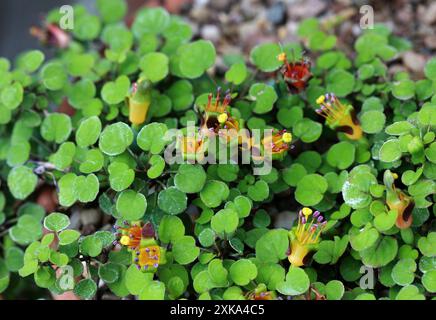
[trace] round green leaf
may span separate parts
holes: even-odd
[[[231,265],[230,270],[230,275],[232,279],[237,285],[244,286],[250,283],[250,281],[256,278],[258,273],[256,265],[254,263],[247,259],[240,259]]]
[[[159,193],[158,198],[158,205],[160,209],[169,214],[176,215],[182,213],[187,207],[187,198],[186,194],[175,187],[170,187],[163,190]]]
[[[183,192],[188,193],[197,193],[201,191],[206,182],[206,174],[202,166],[197,164],[196,165],[188,164],[181,164],[178,169],[177,173],[174,178],[174,183],[177,188]]]
[[[147,206],[147,201],[144,195],[140,193],[138,193],[133,190],[126,190],[121,193],[117,199],[116,204],[116,208],[123,218],[131,221],[140,219],[145,213]]]
[[[295,199],[301,204],[305,206],[313,206],[319,203],[322,199],[328,187],[328,184],[325,178],[318,174],[309,174],[304,177],[297,183],[297,187],[295,193]]]
[[[23,200],[28,196],[34,191],[37,184],[38,179],[37,177],[30,168],[24,166],[20,166],[12,169],[9,173],[7,181],[8,187],[13,196],[17,199]]]
[[[68,139],[70,135],[72,128],[71,120],[69,116],[65,114],[59,113],[49,113],[43,121],[40,129],[41,135],[46,141],[51,142],[61,143]]]
[[[44,222],[44,227],[48,230],[58,232],[68,227],[70,223],[70,221],[67,215],[58,212],[54,212],[45,217]]]
[[[100,120],[97,116],[93,116],[86,119],[81,122],[79,127],[76,132],[76,142],[79,147],[84,148],[92,145],[96,143],[101,133],[102,125]]]
[[[103,153],[108,155],[113,156],[123,153],[130,145],[133,141],[133,135],[132,131],[128,125],[122,122],[117,122],[106,127],[103,131],[100,136],[99,143],[99,147]]]

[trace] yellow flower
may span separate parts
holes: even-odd
[[[220,124],[224,124],[227,120],[228,119],[228,115],[225,113],[223,113],[218,116],[218,121]]]
[[[139,78],[138,82],[133,84],[130,95],[127,99],[128,104],[129,108],[129,121],[135,125],[139,125],[145,122],[151,102],[151,88],[148,82]]]
[[[134,261],[138,269],[144,271],[152,271],[156,269],[159,265],[161,261],[161,248],[157,245],[151,245],[153,244],[142,247],[134,252]]]
[[[284,157],[286,153],[291,147],[290,143],[292,140],[292,134],[285,130],[281,130],[276,133],[263,139],[262,138],[263,152],[272,152],[272,159],[278,159]]]
[[[297,226],[290,230],[290,252],[288,256],[288,259],[293,266],[303,266],[305,263],[305,259],[309,252],[315,250],[320,240],[320,235],[326,224],[326,220],[321,215],[319,211],[314,211],[313,216],[311,208],[303,208],[299,213]],[[312,214],[312,218],[308,219]]]
[[[336,96],[332,92],[327,94],[319,97],[316,101],[320,108],[315,111],[325,118],[326,122],[329,127],[338,131],[344,132],[348,138],[353,140],[357,140],[361,138],[363,134],[359,121],[356,117],[354,108],[350,105],[343,105]]]
[[[287,58],[285,53],[283,52],[281,53],[277,56],[278,61],[282,62],[286,61]]]

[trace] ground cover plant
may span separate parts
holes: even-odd
[[[414,80],[404,71],[389,76],[386,65],[412,45],[381,24],[361,33],[351,54],[340,51],[333,30],[311,17],[298,26],[299,43],[263,43],[252,48],[250,57],[221,53],[225,71],[216,68],[217,53],[211,41],[193,38],[190,26],[179,17],[168,14],[163,8],[140,9],[131,25],[123,23],[127,7],[123,0],[97,1],[98,17],[75,5],[75,28],[69,32],[58,27],[61,16],[57,9],[48,14],[44,25],[31,30],[43,43],[52,47],[55,55],[49,60],[40,50],[28,50],[12,61],[0,58],[0,291],[4,298],[46,298],[72,292],[80,299],[102,299],[109,297],[148,299],[249,299],[253,300],[432,299],[436,290],[436,242],[434,201],[436,188],[436,57],[425,64],[424,79]],[[232,163],[198,162],[220,158],[227,151],[249,152],[249,161]],[[261,132],[260,140],[219,129],[245,129],[245,133]],[[167,161],[167,150],[178,150],[183,163]],[[259,169],[270,155],[272,167],[268,171]],[[168,134],[178,128],[176,140]]]

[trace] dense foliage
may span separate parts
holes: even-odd
[[[80,6],[75,7],[75,28],[70,32],[58,28],[59,11],[49,12],[46,25],[32,32],[54,48],[54,58],[48,59],[37,49],[19,55],[13,65],[6,59],[0,59],[0,290],[6,298],[40,297],[72,290],[81,299],[99,298],[111,292],[118,297],[135,296],[140,299],[431,299],[436,291],[436,242],[434,201],[436,188],[436,57],[428,61],[424,71],[426,78],[415,81],[405,72],[388,75],[387,63],[411,46],[382,25],[364,31],[354,44],[355,52],[347,54],[338,49],[332,26],[320,25],[316,19],[305,20],[297,30],[302,43],[263,43],[252,49],[249,61],[242,56],[223,54],[221,64],[216,64],[216,50],[210,41],[192,39],[192,31],[188,23],[160,8],[140,9],[130,28],[123,21],[127,8],[123,0],[96,1],[101,16],[94,16]],[[262,139],[250,163],[207,164],[189,163],[213,138],[219,128],[274,129],[272,137]],[[177,127],[184,136],[177,142],[186,164],[166,163],[164,153],[171,142],[165,133]],[[227,134],[216,143],[225,149],[231,145],[254,151],[256,143]],[[252,173],[269,150],[273,154],[272,171],[260,175]],[[199,129],[190,137],[185,127],[193,121]],[[374,273],[374,285],[360,279]],[[97,209],[97,218],[86,218]]]

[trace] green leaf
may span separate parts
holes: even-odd
[[[83,120],[80,124],[79,128],[77,129],[75,139],[76,137],[76,142],[79,147],[83,148],[94,145],[97,141],[99,137],[101,132],[102,126],[100,119],[96,116],[92,116]]]
[[[383,112],[374,110],[372,110],[364,113],[360,116],[360,120],[362,128],[365,133],[374,134],[379,132],[383,130],[385,124],[386,118],[386,117]]]
[[[367,227],[362,230],[357,230],[356,234],[351,234],[350,242],[353,249],[357,251],[361,251],[369,248],[374,245],[374,244],[379,238],[379,234],[377,230],[376,229],[369,226],[370,227]]]
[[[229,191],[228,187],[224,182],[216,180],[209,180],[201,191],[200,193],[200,197],[203,202],[207,207],[212,208],[218,207],[225,199],[227,199],[229,195]]]
[[[412,285],[408,285],[408,286],[403,287],[398,293],[395,299],[396,300],[425,300],[425,296],[420,293],[418,288],[416,286]]]
[[[403,286],[405,286],[413,283],[415,276],[414,272],[416,271],[417,266],[414,260],[409,258],[407,259],[402,259],[398,261],[395,265],[392,270],[392,278],[395,282],[397,284]]]
[[[194,261],[198,257],[200,250],[195,244],[195,239],[190,236],[182,236],[173,241],[173,248],[172,250],[174,258],[176,262],[183,265],[188,264]]]
[[[117,265],[109,262],[109,263],[104,264],[100,264],[100,265],[98,269],[98,274],[101,279],[106,283],[113,283],[117,281],[120,275],[119,274],[119,269]]]
[[[346,169],[353,164],[355,158],[355,154],[356,150],[354,145],[346,141],[344,141],[339,143],[332,145],[327,153],[327,160],[328,164],[341,170]]]
[[[182,221],[178,217],[174,216],[165,215],[162,219],[159,225],[159,232],[158,232],[160,240],[164,243],[168,243],[173,242],[177,239],[181,237],[185,234],[185,228]]]
[[[168,129],[166,125],[162,123],[151,123],[144,126],[138,134],[137,139],[137,143],[140,148],[145,151],[149,151],[153,154],[157,154],[161,153],[165,146],[166,142],[165,138],[165,134]]]
[[[80,15],[75,19],[73,33],[78,39],[83,41],[96,39],[95,38],[100,34],[101,24],[100,20],[97,16],[91,15],[85,12],[85,13]]]
[[[278,56],[282,51],[278,43],[266,43],[257,46],[252,49],[250,53],[250,58],[253,64],[263,72],[271,72],[277,70],[284,63],[278,60]]]
[[[93,172],[97,172],[101,170],[103,166],[104,162],[104,156],[100,150],[98,149],[93,149],[86,151],[86,152],[84,156],[85,157],[84,161],[80,164],[79,169],[82,173],[88,174]]]
[[[424,73],[427,78],[431,80],[436,81],[436,58],[431,58],[433,59],[428,60],[424,68]]]
[[[59,233],[59,244],[62,245],[67,245],[72,243],[79,239],[79,238],[81,234],[76,230],[65,230]]]
[[[197,41],[182,45],[178,49],[178,53],[179,69],[183,76],[190,79],[194,79],[200,77],[208,68],[212,67],[215,62],[216,54],[215,49],[212,42],[204,40],[197,40]]]
[[[413,98],[415,94],[415,85],[414,81],[407,79],[403,79],[405,80],[398,81],[393,83],[392,92],[393,96],[398,99],[403,100],[407,100]]]
[[[170,187],[163,190],[159,193],[158,198],[158,205],[160,209],[167,213],[172,215],[176,215],[182,213],[187,207],[187,198],[186,194],[175,187]]]
[[[129,126],[122,122],[117,122],[106,127],[103,131],[100,136],[99,143],[99,147],[103,153],[108,154],[106,155],[114,156],[122,153],[130,146],[133,141],[133,133]]]
[[[244,286],[250,283],[250,281],[256,278],[258,273],[256,265],[248,259],[240,259],[231,265],[230,270],[230,276],[237,285]]]
[[[371,247],[367,249],[360,252],[361,258],[362,256],[362,261],[365,265],[370,266],[375,268],[387,265],[390,262],[394,259],[398,251],[398,245],[397,241],[393,237],[386,236],[379,240]]]
[[[393,162],[401,158],[402,153],[399,140],[397,139],[393,139],[386,141],[382,146],[379,151],[379,157],[381,161],[388,162]]]
[[[122,162],[115,161],[108,166],[109,178],[110,185],[112,189],[119,192],[124,190],[128,188],[133,182],[135,177],[135,171],[129,167],[126,163]]]
[[[80,244],[80,252],[91,257],[95,257],[99,255],[102,251],[103,247],[101,240],[93,235],[92,235],[82,238]]]
[[[247,68],[244,62],[239,62],[232,64],[232,65],[229,70],[225,73],[225,77],[226,81],[233,83],[236,85],[239,85],[244,82],[248,75]]]
[[[149,80],[154,83],[158,82],[163,79],[168,75],[169,69],[168,65],[169,63],[169,59],[165,54],[157,52],[153,52],[147,54],[143,56],[140,62],[139,67],[143,70],[142,74]]]
[[[136,265],[131,264],[133,265],[130,265],[125,274],[125,284],[127,288],[130,293],[136,295],[140,294],[143,289],[152,281],[153,274],[149,273],[144,273],[141,271],[137,269]]]
[[[231,234],[235,231],[237,227],[239,222],[239,218],[237,212],[231,209],[221,209],[212,217],[211,222],[211,227],[216,233],[221,234]]]
[[[49,90],[53,90],[53,91],[62,89],[65,85],[68,79],[68,77],[64,67],[60,63],[56,62],[50,62],[43,67],[41,71],[41,76],[43,85]]]
[[[49,113],[43,121],[40,129],[41,135],[46,141],[51,142],[55,142],[59,144],[67,140],[70,135],[72,128],[71,120],[68,115],[60,113]]]
[[[305,206],[313,206],[319,203],[323,199],[324,195],[328,188],[328,184],[324,177],[318,174],[309,174],[304,177],[297,183],[297,187],[295,193],[295,199],[301,204]]]
[[[263,114],[267,113],[272,110],[274,104],[277,100],[278,97],[273,87],[262,83],[255,83],[250,87],[249,94],[250,99],[254,101],[253,112],[259,114]]]
[[[165,284],[161,282],[154,280],[156,281],[150,281],[143,289],[139,295],[139,300],[164,300],[165,292]]]
[[[95,282],[91,279],[83,279],[77,283],[74,289],[74,293],[78,296],[84,299],[91,299],[95,295],[97,290],[97,286]]]
[[[188,164],[181,164],[178,169],[177,173],[174,178],[174,183],[177,188],[181,191],[187,193],[197,193],[201,191],[206,182],[206,174],[202,166],[197,164],[196,165]]]
[[[134,190],[124,190],[118,197],[116,203],[116,208],[123,218],[130,221],[139,220],[145,213],[147,206],[147,200],[143,194],[135,192]]]
[[[11,85],[6,87],[1,90],[0,101],[3,105],[5,107],[10,110],[14,110],[15,109],[22,103],[23,99],[23,88],[21,84],[17,82],[16,82]]]
[[[68,227],[70,223],[69,217],[66,215],[58,212],[54,212],[50,214],[44,219],[44,227],[48,230],[58,232]]]
[[[290,267],[286,277],[285,281],[280,282],[277,286],[277,291],[285,295],[293,296],[302,294],[306,292],[309,288],[310,282],[309,278],[304,270],[300,268],[296,267]]]
[[[330,280],[326,285],[325,289],[326,295],[328,300],[341,300],[345,290],[344,286],[342,282],[337,280]]]
[[[16,225],[9,229],[9,235],[13,241],[19,244],[23,245],[27,245],[39,239],[42,235],[42,226],[40,222],[36,217],[27,214],[20,217]]]
[[[74,182],[74,192],[76,197],[79,201],[84,203],[91,202],[95,200],[98,194],[100,185],[99,184],[99,180],[95,174],[91,174],[87,176],[77,176]]]
[[[125,0],[97,0],[96,3],[97,8],[102,18],[105,23],[111,23],[119,21],[123,19],[127,12],[127,5]]]
[[[276,263],[286,258],[287,256],[287,251],[289,247],[289,243],[288,232],[283,229],[276,229],[269,231],[262,236],[260,238],[256,243],[255,248],[256,252],[256,256],[261,262],[270,263]]]
[[[104,101],[109,104],[117,104],[123,101],[128,94],[130,86],[130,81],[128,77],[124,75],[120,75],[114,82],[109,82],[105,83],[103,87],[101,92],[101,96]]]
[[[424,274],[422,277],[422,283],[426,290],[431,293],[435,293],[436,291],[436,268],[425,273]]]
[[[21,69],[28,73],[31,73],[37,70],[41,65],[45,58],[44,53],[39,50],[30,50],[20,55],[18,59],[17,60],[17,66]]]
[[[317,263],[324,264],[335,264],[344,253],[348,245],[349,237],[350,236],[346,235],[341,238],[337,236],[334,237],[334,241],[328,240],[323,240],[319,245],[318,249],[313,258]]]
[[[9,172],[7,180],[8,187],[13,196],[17,199],[22,200],[26,198],[34,191],[37,184],[38,179],[31,169],[25,166],[19,166],[14,168]]]
[[[355,81],[354,76],[350,73],[344,70],[340,69],[334,69],[333,71],[329,72],[326,78],[327,86],[327,92],[334,92],[336,96],[340,97],[344,97],[352,92],[354,87]]]
[[[301,141],[305,142],[306,143],[310,143],[314,142],[318,140],[322,133],[323,128],[322,124],[319,123],[312,120],[308,118],[303,118],[294,125],[293,132],[295,136],[301,139]]]
[[[164,32],[168,27],[170,23],[170,16],[164,8],[159,7],[157,8],[145,8],[139,11],[138,12],[132,26],[132,30],[136,37],[139,38],[144,35],[149,33],[154,34],[158,34]]]

